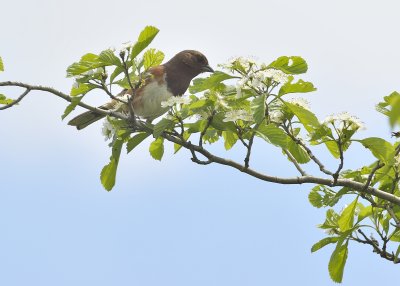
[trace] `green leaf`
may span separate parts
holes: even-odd
[[[321,208],[323,205],[323,198],[319,193],[319,192],[313,189],[309,194],[308,198],[310,203],[315,207],[317,208]]]
[[[92,69],[100,67],[104,65],[99,59],[99,56],[96,55],[91,53],[88,53],[81,57],[81,58],[79,62],[74,63],[67,68],[67,77],[72,77],[78,75],[80,75]]]
[[[66,108],[63,115],[61,116],[62,120],[70,114],[76,107],[80,102],[83,97],[84,96],[81,96],[77,97],[71,97],[71,102]]]
[[[216,129],[219,130],[224,131],[228,131],[236,132],[236,127],[234,123],[229,121],[230,122],[226,122],[222,120],[225,118],[224,112],[222,112],[215,114],[213,117],[210,125]]]
[[[153,133],[154,137],[157,138],[167,129],[168,129],[172,128],[175,124],[175,122],[165,118],[163,118],[154,126]]]
[[[111,49],[108,49],[101,52],[98,57],[98,60],[102,63],[107,66],[112,65],[119,66],[117,67],[122,67],[122,63],[121,61],[114,53]]]
[[[220,71],[217,71],[213,73],[207,78],[202,78],[196,79],[193,81],[193,85],[189,87],[189,91],[192,93],[197,93],[218,86],[221,82],[225,80],[234,78],[234,77],[225,73]]]
[[[394,156],[394,147],[390,143],[385,140],[381,138],[375,137],[371,137],[360,140],[354,140],[360,142],[364,147],[369,149],[375,157],[383,162],[391,164],[393,160]]]
[[[224,131],[223,130],[222,135],[224,139],[224,146],[226,150],[228,150],[232,148],[234,146],[238,139],[238,137],[236,133],[229,131]]]
[[[348,255],[348,242],[347,242],[343,245],[339,241],[336,247],[331,256],[328,267],[330,276],[333,281],[341,284],[343,276],[344,270],[344,269]]]
[[[264,118],[265,118],[266,108],[266,96],[263,92],[263,94],[256,97],[255,97],[251,103],[251,109],[253,117],[256,123],[261,123]]]
[[[4,71],[4,66],[2,58],[0,56],[0,71]]]
[[[124,72],[124,68],[122,67],[117,66],[114,70],[110,76],[110,83],[113,83],[115,78],[123,72]]]
[[[358,197],[353,201],[353,202],[344,209],[340,216],[338,220],[338,224],[341,231],[344,232],[352,228],[354,224],[354,219],[356,207],[357,207]]]
[[[129,153],[135,148],[150,135],[149,133],[145,133],[143,132],[144,133],[139,133],[134,136],[128,140],[127,145],[127,153]]]
[[[81,94],[85,94],[91,90],[97,87],[93,86],[95,85],[89,84],[78,83],[78,85],[77,87],[73,86],[71,89],[70,93],[71,97],[74,97]]]
[[[304,148],[299,145],[292,140],[289,140],[287,150],[291,153],[298,163],[303,164],[308,163],[310,160],[310,158],[306,151],[305,152]]]
[[[283,56],[281,57],[280,57],[269,65],[268,68],[273,68],[278,69],[288,74],[301,74],[307,72],[308,67],[306,62],[302,57],[296,56]]]
[[[152,157],[157,160],[161,161],[162,158],[164,153],[164,138],[162,137],[158,137],[157,139],[150,144],[149,151]]]
[[[6,96],[2,94],[0,94],[0,104],[5,105],[11,104],[11,103],[15,100],[11,99],[6,98]]]
[[[324,143],[329,151],[336,159],[340,157],[340,151],[337,143],[335,142],[337,141],[328,141]]]
[[[139,36],[137,41],[131,50],[131,59],[135,58],[150,44],[158,33],[159,31],[160,30],[155,27],[151,26],[146,26],[142,31]]]
[[[176,154],[182,147],[183,146],[176,143],[174,143],[174,154]],[[186,142],[188,140],[191,134],[192,133],[190,133],[186,131],[185,130],[183,134],[183,138]]]
[[[121,151],[124,140],[116,139],[112,147],[112,154],[110,158],[110,163],[103,167],[103,168],[100,175],[101,182],[104,187],[107,191],[111,191],[115,184],[116,177],[116,173],[120,156]]]
[[[288,136],[284,131],[273,124],[261,124],[256,131],[257,135],[266,141],[276,146],[283,148],[287,148],[288,144],[290,138]]]
[[[358,206],[360,210],[358,216],[358,218],[357,223],[358,223],[367,217],[371,215],[372,215],[372,211],[373,209],[371,205],[369,205],[365,207],[360,203],[358,203]]]
[[[327,237],[323,239],[314,244],[311,249],[311,252],[315,252],[327,245],[329,244],[336,243],[339,239],[339,237]]]
[[[150,49],[146,51],[143,56],[144,62],[144,67],[146,70],[151,67],[160,65],[164,59],[165,56],[164,53],[155,49]]]
[[[399,260],[400,250],[400,245],[399,245],[395,254],[394,264],[395,262],[396,264]]]
[[[390,238],[390,241],[399,242],[400,242],[400,229],[396,229],[398,230],[395,230],[393,234]]]
[[[292,80],[291,80],[286,83],[280,88],[279,93],[278,95],[281,96],[285,94],[294,93],[304,93],[311,92],[317,90],[311,82],[306,82],[300,79],[296,83],[292,83]]]
[[[316,116],[310,111],[298,105],[287,102],[285,102],[285,104],[289,109],[299,120],[303,125],[308,132],[313,133],[316,129],[320,128],[320,124]]]

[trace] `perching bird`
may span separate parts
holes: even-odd
[[[184,50],[177,54],[166,63],[149,69],[143,83],[137,89],[125,89],[116,96],[126,99],[126,94],[133,95],[132,105],[134,113],[138,116],[150,121],[164,114],[170,108],[161,106],[161,102],[165,101],[172,96],[182,96],[189,86],[192,79],[201,73],[206,72],[214,72],[212,68],[209,66],[207,58],[200,52],[193,50]],[[78,130],[82,129],[104,117],[105,115],[90,111],[81,114],[69,121],[68,125],[76,126]],[[99,107],[104,110],[112,110],[121,109],[125,112],[128,112],[128,106],[121,106],[121,101],[113,100]]]

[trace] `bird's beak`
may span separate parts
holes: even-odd
[[[214,73],[214,70],[208,65],[204,66],[201,70],[203,72],[209,72]]]

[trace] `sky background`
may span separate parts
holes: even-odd
[[[60,119],[66,104],[63,100],[44,93],[31,93],[19,106],[0,112],[0,285],[98,285],[163,285],[168,286],[199,285],[332,285],[327,268],[332,246],[311,255],[309,248],[325,234],[315,226],[324,220],[324,210],[315,209],[308,203],[307,196],[312,185],[282,186],[262,182],[233,170],[217,165],[201,166],[191,163],[188,152],[182,151],[173,157],[172,147],[168,146],[161,164],[149,156],[146,144],[121,158],[116,186],[112,192],[106,192],[100,184],[99,175],[101,169],[108,161],[109,149],[101,134],[101,122],[79,132]],[[398,1],[219,1],[76,1],[15,1],[2,2],[0,22],[0,55],[7,71],[0,74],[0,81],[15,80],[54,87],[65,92],[69,91],[72,81],[65,78],[66,67],[88,52],[96,52],[135,39],[144,26],[153,25],[162,30],[151,45],[165,52],[167,59],[183,49],[196,49],[204,53],[213,67],[233,56],[253,56],[268,63],[282,55],[301,55],[308,61],[309,71],[304,78],[313,82],[319,91],[305,95],[320,118],[330,114],[347,110],[361,118],[368,127],[359,137],[380,136],[392,141],[386,119],[374,110],[375,104],[394,90],[400,90],[398,69],[400,62],[398,29],[400,5]],[[373,254],[370,247],[352,244],[350,248],[343,285],[373,285],[398,276],[399,268]],[[296,175],[295,170],[283,159],[278,150],[256,141],[254,167],[271,174],[285,176]],[[349,149],[344,168],[356,168],[372,161],[372,157],[362,148],[356,146]],[[227,154],[220,145],[212,148],[217,152],[240,160],[243,150],[238,147]],[[98,92],[84,98],[95,106],[108,98]],[[18,96],[19,91],[1,89],[11,97]],[[323,149],[316,152],[326,159]],[[327,161],[329,167],[336,166],[334,161]]]

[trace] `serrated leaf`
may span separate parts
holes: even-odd
[[[369,205],[365,207],[360,203],[358,203],[358,206],[360,210],[358,214],[358,218],[357,223],[358,223],[367,217],[371,215],[372,215],[372,211],[373,209],[371,205]]]
[[[288,144],[290,138],[288,136],[283,130],[272,124],[267,125],[265,124],[261,124],[256,131],[257,135],[273,145],[283,148],[287,148]]]
[[[100,67],[104,65],[99,59],[99,56],[92,53],[88,53],[81,57],[80,62],[76,62],[71,65],[67,68],[67,77],[71,77],[75,76],[80,75],[90,70]]]
[[[171,128],[175,125],[174,121],[168,120],[170,119],[163,118],[156,124],[155,125],[153,130],[153,134],[155,138],[157,138],[167,129]]]
[[[62,116],[61,115],[62,120],[66,118],[76,107],[80,102],[82,100],[83,96],[78,96],[80,97],[71,97],[71,102],[66,108]]]
[[[189,87],[189,91],[192,93],[197,93],[218,86],[221,82],[225,80],[234,78],[234,77],[225,73],[220,71],[215,71],[217,72],[212,73],[209,77],[196,79],[193,81],[193,85]]]
[[[120,67],[122,67],[122,63],[121,61],[114,53],[111,49],[108,49],[101,52],[98,57],[98,60],[105,65],[109,66],[110,65],[114,65]]]
[[[381,138],[375,137],[371,137],[360,140],[356,140],[361,143],[364,147],[369,149],[375,157],[383,162],[391,164],[393,160],[394,156],[394,147],[390,143],[385,140]]]
[[[323,197],[317,191],[313,189],[309,194],[308,198],[310,203],[315,207],[317,208],[321,208],[323,205]]]
[[[348,242],[344,243],[346,244],[341,244],[340,241],[339,241],[336,247],[331,256],[328,267],[330,276],[333,281],[339,283],[341,283],[343,278],[344,269],[348,255]]]
[[[258,96],[253,99],[250,106],[253,117],[256,123],[261,123],[264,118],[265,118],[266,108],[266,96],[263,92],[263,94]]]
[[[142,142],[151,134],[148,133],[138,133],[128,140],[127,145],[127,153],[129,153],[135,148]]]
[[[327,237],[323,239],[322,239],[313,245],[311,249],[311,252],[315,252],[327,245],[329,244],[336,243],[339,239],[339,237]]]
[[[341,231],[344,232],[352,228],[354,224],[354,218],[358,200],[358,196],[353,202],[344,209],[340,216],[338,220],[338,225]]]
[[[295,83],[294,83],[291,81],[288,82],[283,85],[280,89],[278,95],[280,96],[291,93],[304,93],[311,92],[317,90],[311,82],[306,82],[300,79]]]
[[[303,125],[308,132],[313,133],[316,129],[320,128],[320,124],[316,116],[310,111],[298,105],[287,102],[285,102],[285,104],[290,110],[299,120]]]
[[[158,33],[159,31],[160,30],[155,27],[151,26],[146,26],[141,32],[139,36],[137,41],[131,50],[131,57],[132,61],[135,58],[150,44]]]
[[[305,149],[296,143],[292,140],[289,140],[287,149],[292,155],[296,160],[298,163],[303,164],[308,163],[310,160],[310,158]]]
[[[164,53],[155,49],[149,49],[144,53],[143,57],[144,63],[144,67],[146,70],[151,67],[160,65],[164,59],[165,56]]]
[[[70,96],[73,97],[77,96],[78,95],[85,94],[95,88],[95,86],[91,84],[88,84],[78,83],[78,87],[72,86],[70,93]]]
[[[2,59],[0,56],[0,71],[4,71],[4,64]]]
[[[103,167],[103,168],[100,175],[101,182],[103,186],[107,191],[111,191],[115,184],[116,176],[117,169],[119,161],[121,151],[124,140],[116,140],[113,145],[112,148],[112,154],[110,158],[110,163]]]
[[[164,139],[163,137],[159,137],[151,143],[149,149],[149,151],[152,157],[157,160],[161,161],[162,158],[164,153]]]
[[[238,137],[236,133],[229,131],[224,131],[223,130],[222,135],[224,139],[224,146],[226,150],[229,150],[234,146],[238,139]]]
[[[280,57],[269,65],[268,68],[273,68],[278,69],[288,74],[301,74],[307,72],[308,67],[306,62],[302,57],[296,56],[283,56],[281,57]]]

